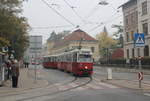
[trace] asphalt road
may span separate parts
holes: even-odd
[[[123,72],[117,71],[113,71],[112,74],[113,79],[121,79],[134,80],[138,80],[138,73],[125,72],[121,71]],[[98,75],[100,75],[106,77],[107,77],[107,68],[104,68],[103,66],[103,68],[99,66],[95,66],[94,69],[94,73]],[[150,75],[145,75],[144,73],[144,77],[143,81],[150,81]]]
[[[0,96],[0,101],[150,101],[150,93],[145,93],[137,90],[133,90],[117,87],[117,86],[101,82],[100,81],[101,77],[99,77],[100,74],[95,76],[95,73],[92,79],[88,77],[83,77],[77,78],[73,76],[72,75],[58,70],[52,69],[41,69],[43,67],[38,67],[38,68],[46,72],[43,76],[39,76],[37,75],[38,78],[36,79],[44,79],[48,80],[49,84],[48,86],[41,88],[39,88],[22,92],[17,94],[8,95],[1,97]],[[100,71],[95,69],[95,72],[98,73]]]

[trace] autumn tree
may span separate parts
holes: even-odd
[[[3,47],[9,47],[10,51],[9,52],[10,54],[11,50],[14,50],[15,52],[15,57],[18,59],[22,57],[25,50],[28,44],[28,30],[29,26],[27,22],[26,18],[20,16],[21,11],[22,12],[21,8],[23,0],[0,0],[0,48]]]
[[[108,55],[107,50],[113,48],[113,46],[117,43],[116,40],[115,40],[111,37],[109,36],[107,30],[105,26],[103,32],[101,32],[101,33],[96,35],[97,41],[98,39],[99,47],[99,52],[101,57],[106,57],[107,53]]]

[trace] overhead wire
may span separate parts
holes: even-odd
[[[55,26],[43,27],[30,27],[33,29],[44,29],[57,28],[61,28],[68,27],[72,27],[72,25],[64,25],[62,26]]]
[[[76,17],[77,15],[79,19],[84,23],[85,23],[85,22],[81,16],[75,11],[73,6],[72,6],[65,0],[63,0],[72,10],[76,15]]]
[[[92,16],[96,13],[97,10],[98,12],[99,6],[100,5],[102,4],[98,4],[104,0],[100,0],[96,5],[89,13],[86,17],[86,18],[90,18]],[[106,5],[102,5],[105,6],[109,4],[104,4]]]
[[[121,17],[123,15],[120,15],[112,19],[108,20],[104,22],[103,22],[90,30],[89,31],[91,32],[103,25],[107,24],[114,21],[113,19],[115,19]]]
[[[64,19],[66,21],[72,25],[75,26],[75,24],[73,23],[61,14],[56,10],[49,5],[45,0],[40,0],[45,4],[51,9],[58,15]]]

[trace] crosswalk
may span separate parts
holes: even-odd
[[[120,88],[111,84],[104,83],[102,82],[93,81],[83,86],[79,86],[82,85],[78,82],[75,82],[67,84],[68,85],[63,85],[55,84],[55,85],[58,89],[60,91],[64,91],[69,89],[73,89],[71,90],[75,91],[90,90],[90,89],[93,90],[110,89],[113,89]]]
[[[79,80],[80,81],[76,81],[68,83],[69,84],[56,83],[46,87],[47,88],[41,88],[29,91],[23,92],[25,93],[19,94],[14,96],[14,95],[7,97],[4,98],[3,96],[2,100],[0,97],[0,100],[5,101],[9,101],[11,98],[11,101],[49,101],[51,99],[56,98],[60,95],[58,94],[64,94],[60,92],[67,92],[71,93],[76,92],[80,92],[88,90],[100,90],[111,89],[115,89],[120,88],[111,84],[104,83],[99,81],[94,80],[89,83],[85,85],[81,85],[84,83]],[[144,94],[147,95],[148,97],[148,94]]]

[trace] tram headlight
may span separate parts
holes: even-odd
[[[85,69],[88,69],[87,65],[86,67],[85,65]]]

